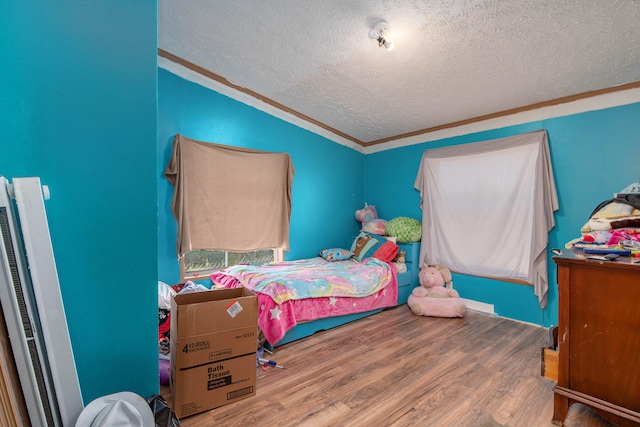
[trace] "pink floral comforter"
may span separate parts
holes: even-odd
[[[253,291],[258,297],[259,303],[258,324],[270,344],[274,345],[284,337],[287,331],[299,323],[323,318],[363,312],[397,305],[398,288],[395,268],[389,264],[373,258],[367,258],[359,262],[354,260],[330,262],[324,261],[321,257],[312,259],[268,264],[263,268],[252,266],[236,266],[214,273],[210,277],[216,287],[232,288],[243,286]]]

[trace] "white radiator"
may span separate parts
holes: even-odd
[[[30,420],[33,426],[74,426],[83,406],[80,389],[63,306],[45,209],[43,191],[47,193],[47,188],[41,186],[39,178],[14,178],[11,184],[5,177],[0,176],[0,300]]]

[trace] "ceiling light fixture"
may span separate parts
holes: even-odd
[[[393,50],[394,46],[393,42],[385,38],[385,34],[389,31],[390,26],[388,22],[384,21],[380,21],[375,23],[373,27],[369,32],[369,38],[375,39],[380,47],[385,47],[385,49],[389,51]]]

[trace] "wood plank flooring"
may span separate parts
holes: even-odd
[[[540,427],[552,426],[554,382],[541,376],[540,348],[549,345],[547,329],[471,311],[462,319],[431,318],[413,315],[405,304],[361,320],[278,347],[270,357],[286,368],[258,369],[256,396],[181,420],[183,427],[228,426],[416,426],[449,427],[479,426]],[[170,390],[165,386],[161,393],[170,401]]]

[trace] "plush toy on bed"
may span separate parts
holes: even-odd
[[[429,266],[425,264],[419,273],[419,281],[421,286],[414,288],[411,295],[408,298],[407,304],[414,314],[419,315],[437,317],[463,317],[466,313],[466,306],[460,297],[457,291],[452,288],[451,274],[448,268],[441,264],[434,266]]]
[[[355,218],[362,223],[362,231],[363,231],[378,235],[384,235],[386,229],[387,221],[383,219],[379,219],[375,206],[371,206],[365,203],[365,207],[362,209],[356,210],[355,214]]]
[[[395,257],[391,260],[392,264],[396,267],[396,274],[399,274],[407,272],[406,257],[406,250],[399,250],[399,251]]]
[[[401,263],[406,263],[406,250],[399,250],[399,251],[395,257],[393,258],[392,262]]]

